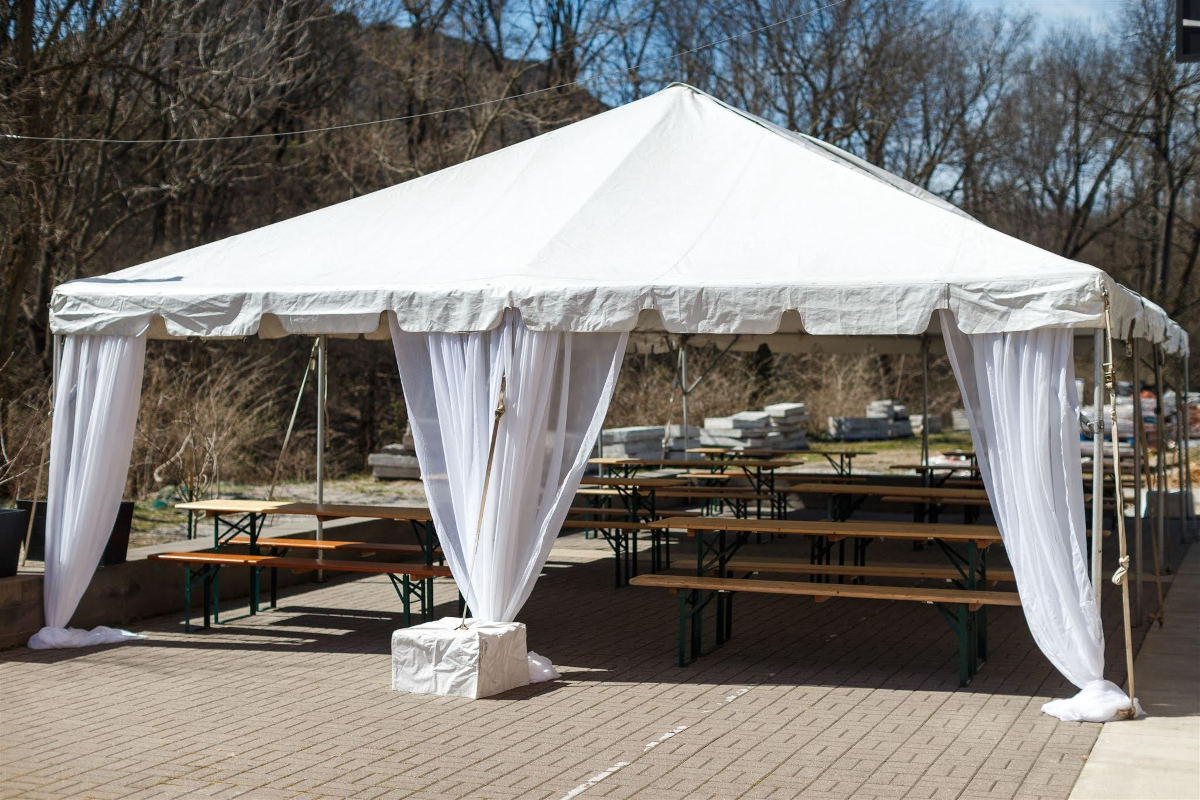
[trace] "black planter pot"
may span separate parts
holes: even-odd
[[[126,559],[134,505],[133,501],[122,501],[111,533],[100,562],[101,566],[124,563]],[[27,558],[40,561],[45,559],[45,521],[46,505],[45,501],[18,501],[17,506],[24,510],[34,509],[34,523]]]
[[[13,576],[17,574],[20,551],[26,533],[28,516],[26,511],[21,509],[0,509],[0,578]]]

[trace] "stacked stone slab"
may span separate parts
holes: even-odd
[[[687,426],[687,438],[684,437],[684,429],[682,425],[673,424],[665,426],[662,441],[664,458],[671,459],[681,459],[685,457],[687,448],[701,446],[701,437],[702,431],[700,427],[692,425]]]
[[[387,480],[402,479],[420,479],[420,471],[411,430],[406,430],[401,442],[385,445],[379,453],[370,454],[367,459],[374,478]]]
[[[765,406],[764,411],[768,414],[770,423],[768,439],[770,449],[797,450],[807,449],[807,425],[809,421],[809,415],[805,403],[792,402],[794,403],[778,403]]]
[[[737,450],[766,448],[784,450],[807,449],[806,425],[809,418],[804,403],[780,403],[767,406],[761,411],[744,411],[725,417],[707,417],[700,438],[701,445],[725,447]]]
[[[770,416],[764,411],[743,411],[727,417],[709,417],[705,419],[703,440],[706,446],[715,446],[736,449],[766,448]]]
[[[829,417],[829,433],[832,438],[847,441],[880,440],[912,437],[913,429],[906,407],[889,399],[874,401],[868,404],[865,417]]]
[[[661,457],[664,431],[664,426],[631,426],[619,428],[603,429],[601,439],[604,457],[649,459]]]

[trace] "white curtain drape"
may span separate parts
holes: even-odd
[[[405,333],[391,318],[392,336],[417,454],[439,540],[454,577],[475,618],[496,622],[512,621],[529,596],[563,522],[606,413],[626,347],[627,333],[534,332],[525,327],[516,311],[509,311],[495,330],[466,333]],[[505,414],[500,418],[481,526],[479,520],[490,444],[502,376],[505,380]]]
[[[1073,353],[1073,333],[1067,328],[1052,328],[1000,334],[962,334],[950,314],[940,311],[943,336],[964,403],[984,483],[1015,575],[1023,610],[1035,642],[1054,666],[1082,691],[1073,697],[1044,704],[1043,711],[1064,720],[1107,721],[1129,705],[1129,698],[1114,684],[1103,679],[1104,635],[1089,576]]]
[[[66,628],[94,573],[115,521],[128,473],[141,388],[146,344],[145,336],[68,335],[64,339],[59,369],[56,377],[50,455],[46,528],[44,592],[45,626],[28,641],[31,648],[76,647],[137,638],[129,632],[103,627],[90,631]]]

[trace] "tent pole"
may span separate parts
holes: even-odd
[[[1155,344],[1153,351],[1154,358],[1156,455],[1155,478],[1156,485],[1155,564],[1155,576],[1158,599],[1158,608],[1154,616],[1161,628],[1165,621],[1161,580],[1163,567],[1166,562],[1165,509],[1166,476],[1165,459],[1165,451],[1166,438],[1163,417],[1164,406],[1162,400],[1164,387],[1162,374],[1163,354],[1162,348]]]
[[[1112,455],[1114,462],[1114,497],[1118,498],[1118,511],[1116,521],[1119,555],[1117,568],[1112,577],[1113,583],[1120,585],[1122,593],[1123,625],[1128,687],[1130,706],[1117,713],[1119,717],[1134,718],[1137,712],[1136,703],[1128,572],[1129,562],[1123,512],[1119,501],[1123,496],[1120,467],[1119,438],[1117,434],[1117,422],[1115,360],[1113,346],[1110,301],[1106,290],[1104,296],[1104,305],[1106,340],[1105,384],[1111,403]]]
[[[1133,411],[1133,442],[1134,446],[1133,487],[1134,542],[1135,582],[1134,605],[1135,609],[1134,624],[1140,626],[1143,615],[1144,568],[1143,557],[1143,525],[1142,500],[1143,470],[1145,459],[1144,419],[1140,410],[1141,339],[1134,338],[1132,342],[1133,353],[1132,366],[1132,383],[1135,393],[1135,405]]]
[[[681,394],[681,408],[684,460],[690,459],[688,430],[689,422],[689,391],[687,369],[687,339],[684,335],[680,340],[678,365]]]
[[[327,383],[327,345],[326,338],[323,334],[318,336],[317,349],[317,449],[316,472],[316,491],[318,506],[324,502],[325,430]],[[318,517],[316,523],[316,541],[323,541],[323,519]],[[323,562],[323,550],[317,550],[317,563]],[[323,581],[323,570],[318,569],[318,581]]]
[[[1096,604],[1099,609],[1101,603],[1103,542],[1104,480],[1103,456],[1104,446],[1102,357],[1103,353],[1103,331],[1098,329],[1094,332],[1093,343],[1094,380],[1093,399],[1094,411],[1092,497],[1092,508],[1091,575]],[[1123,513],[1119,499],[1117,503],[1118,513]]]
[[[1193,525],[1194,507],[1194,501],[1192,497],[1192,485],[1190,465],[1190,447],[1191,433],[1190,422],[1189,355],[1185,350],[1182,355],[1183,364],[1182,377],[1182,388],[1184,397],[1181,424],[1184,432],[1182,437],[1183,447],[1181,457],[1183,462],[1184,484],[1180,489],[1184,489],[1185,531],[1190,533]],[[1189,537],[1193,542],[1200,538],[1200,534]]]
[[[1175,381],[1176,397],[1175,412],[1177,421],[1175,435],[1177,477],[1178,481],[1177,504],[1173,515],[1178,521],[1181,542],[1187,541],[1187,515],[1185,509],[1185,499],[1184,450],[1185,401],[1182,386],[1182,379]]]
[[[1165,528],[1166,504],[1166,451],[1167,440],[1164,419],[1165,408],[1163,401],[1164,390],[1163,369],[1163,350],[1156,344],[1153,349],[1154,359],[1156,458],[1155,472],[1156,492],[1156,501],[1155,505],[1156,519],[1155,531],[1158,542],[1158,553],[1164,565],[1167,560]]]
[[[928,468],[929,461],[929,348],[928,334],[922,334],[921,342],[922,366],[922,465]],[[927,477],[929,473],[928,469],[922,471],[922,485],[928,485]]]

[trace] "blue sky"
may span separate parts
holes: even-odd
[[[967,0],[973,5],[983,8],[993,8],[1000,7],[1025,9],[1036,13],[1044,26],[1053,27],[1063,24],[1090,24],[1095,23],[1104,24],[1106,19],[1120,12],[1127,0]],[[1174,0],[1162,0],[1169,3]]]

